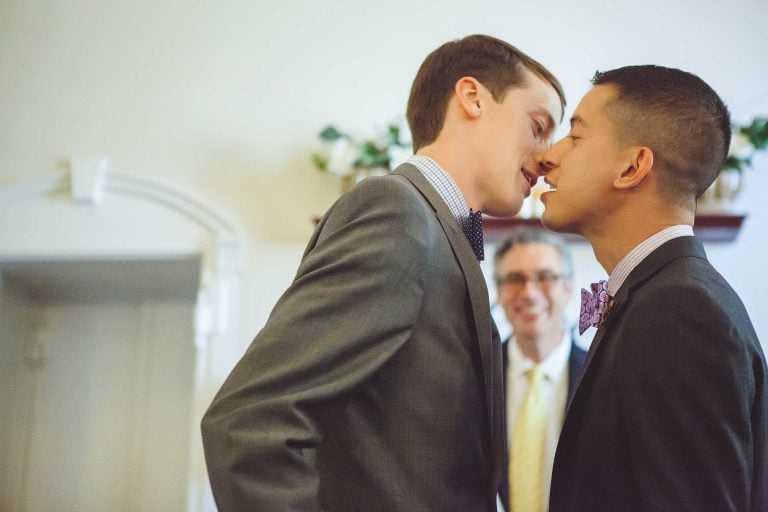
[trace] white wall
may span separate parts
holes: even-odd
[[[0,510],[19,510],[21,495],[14,491],[20,488],[24,475],[24,462],[27,449],[24,443],[10,441],[25,438],[24,426],[31,410],[22,404],[28,403],[32,392],[32,381],[23,369],[25,344],[19,340],[27,340],[31,330],[28,313],[31,305],[27,290],[4,279],[0,284],[0,469]]]
[[[363,134],[402,114],[412,76],[426,54],[445,40],[477,32],[494,34],[516,44],[546,64],[562,79],[572,110],[594,71],[634,63],[655,63],[681,67],[697,73],[713,85],[730,105],[737,121],[768,110],[768,30],[768,1],[738,0],[708,5],[693,0],[603,1],[389,1],[347,0],[330,2],[227,0],[212,2],[165,0],[155,2],[2,0],[0,10],[0,187],[30,177],[61,171],[72,154],[109,154],[114,172],[149,176],[206,199],[240,219],[248,234],[248,279],[244,347],[290,279],[312,228],[310,218],[323,212],[337,196],[339,182],[312,169],[308,157],[317,146],[317,133],[327,122]],[[763,339],[768,339],[768,301],[763,300],[762,236],[768,219],[768,204],[757,195],[768,186],[768,160],[763,157],[749,177],[750,189],[739,205],[751,215],[736,244],[709,248],[712,259],[741,294]],[[588,250],[578,251],[586,279],[600,277]]]

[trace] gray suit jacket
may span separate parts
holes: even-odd
[[[504,448],[501,345],[490,315],[486,285],[472,249],[444,202],[416,168],[405,164],[389,176],[365,179],[341,198],[322,219],[308,245],[294,281],[276,305],[267,322],[222,387],[204,417],[202,427],[206,460],[215,498],[221,512],[236,511],[463,511],[492,511],[500,477]]]

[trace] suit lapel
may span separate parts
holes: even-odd
[[[481,358],[491,432],[492,447],[495,445],[494,438],[503,434],[503,420],[497,418],[503,410],[501,389],[495,389],[495,380],[499,381],[497,385],[501,385],[501,376],[494,378],[494,368],[489,297],[485,280],[475,255],[466,237],[444,201],[418,169],[410,164],[403,164],[392,173],[402,175],[413,183],[434,209],[465,277],[470,297]],[[497,400],[499,404],[494,405]]]
[[[566,404],[570,404],[571,401],[583,370],[587,354],[584,350],[577,346],[575,340],[571,339],[571,351],[568,363],[568,379],[567,400]]]
[[[582,379],[586,375],[592,361],[602,341],[606,335],[610,331],[616,320],[620,316],[627,298],[625,296],[620,299],[621,291],[614,300],[615,300],[613,308],[610,314],[603,325],[598,329],[590,345],[586,358],[582,372]]]
[[[599,328],[590,346],[580,381],[584,381],[590,369],[591,364],[601,345],[621,317],[634,289],[649,279],[660,270],[674,260],[683,257],[696,257],[706,260],[706,256],[702,244],[693,236],[684,236],[673,239],[663,244],[652,252],[631,272],[615,297],[614,306],[604,325]]]

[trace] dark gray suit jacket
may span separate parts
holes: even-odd
[[[549,512],[578,511],[768,511],[768,385],[764,355],[747,314],[738,296],[707,260],[702,245],[693,237],[682,237],[668,241],[653,252],[632,271],[616,296],[614,309],[592,342],[583,374],[567,413],[555,457]]]
[[[588,353],[571,341],[571,349],[568,362],[568,384],[566,406],[570,403],[576,388]],[[503,470],[499,490],[499,495],[507,511],[512,511],[509,499],[509,473],[508,468],[510,459],[509,458],[511,447],[507,444],[507,458]],[[506,382],[508,367],[508,352],[505,346],[503,352],[503,375]],[[508,339],[505,343],[510,343],[512,339]],[[505,409],[505,419],[506,417],[506,407]]]
[[[341,198],[322,219],[308,245],[294,281],[276,305],[267,322],[217,394],[202,422],[205,455],[215,498],[220,511],[386,511],[487,512],[493,510],[503,459],[502,347],[490,315],[487,287],[472,249],[444,202],[416,168],[404,164],[389,176],[365,179]]]

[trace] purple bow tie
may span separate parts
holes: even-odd
[[[613,304],[613,298],[608,294],[607,285],[607,281],[603,280],[590,285],[592,292],[582,288],[581,293],[581,309],[579,319],[579,334],[583,334],[590,326],[599,327],[604,323]]]
[[[474,212],[470,208],[469,218],[464,222],[463,231],[469,242],[478,260],[480,261],[484,260],[483,226],[482,214],[480,211]]]

